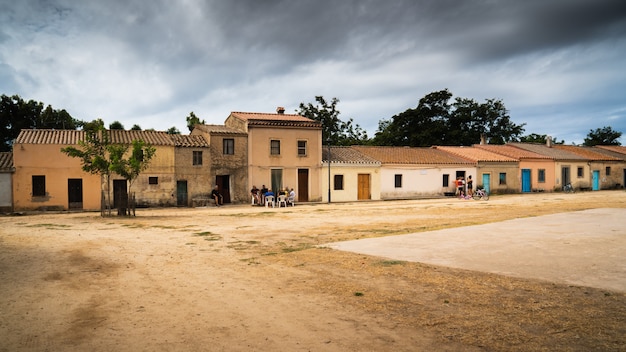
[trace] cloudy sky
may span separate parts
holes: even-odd
[[[279,0],[19,0],[0,0],[0,94],[17,95],[67,110],[73,117],[83,120],[103,119],[108,124],[118,119],[128,129],[134,124],[163,131],[173,126],[188,134],[185,118],[192,111],[207,123],[222,124],[231,111],[274,112],[279,105],[294,113],[300,103],[314,102],[316,95],[339,98],[340,119],[352,118],[373,137],[379,121],[414,107],[425,94],[448,88],[455,97],[471,98],[479,102],[491,98],[502,99],[516,125],[525,123],[525,133],[548,134],[568,143],[581,143],[590,130],[607,126],[626,134],[626,1],[620,0]]]

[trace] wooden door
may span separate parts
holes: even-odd
[[[370,174],[358,174],[358,194],[357,199],[360,200],[367,200],[371,199],[370,177]]]
[[[309,191],[308,187],[309,181],[309,169],[298,169],[298,175],[297,202],[308,202],[309,200],[308,195],[309,197]]]

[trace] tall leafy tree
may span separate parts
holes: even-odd
[[[379,128],[371,143],[377,145],[416,146],[449,145],[471,145],[479,142],[483,136],[492,144],[500,144],[517,140],[524,130],[523,125],[517,125],[512,122],[502,101],[490,98],[481,104],[471,99],[457,97],[454,102],[450,103],[453,94],[446,89],[440,91],[430,93],[420,99],[417,107],[394,116],[389,120],[384,120],[379,123]]]
[[[131,190],[133,184],[141,172],[146,170],[151,160],[155,156],[156,149],[142,140],[133,140],[131,145],[113,145],[109,146],[108,150],[110,157],[110,170],[125,178],[127,181],[127,193],[129,197],[132,195]]]
[[[308,103],[309,104],[300,103],[299,108],[296,112],[301,115],[317,121],[321,122],[322,126],[322,137],[324,143],[329,143],[333,145],[342,145],[365,144],[368,140],[367,134],[359,125],[354,123],[353,118],[343,121],[339,118],[340,112],[337,108],[339,101],[336,97],[329,102],[322,96],[315,96],[316,104]]]
[[[33,100],[25,101],[17,95],[9,96],[3,94],[0,98],[0,151],[11,151],[12,142],[19,134],[22,129],[30,129],[34,128],[43,129],[76,129],[82,126],[84,122],[73,118],[66,110],[60,110],[54,109],[49,105],[44,108],[44,104]]]
[[[535,143],[544,144],[547,142],[548,136],[544,134],[542,135],[541,135],[533,133],[531,134],[520,137],[520,142],[527,143]],[[552,139],[552,143],[555,144],[564,144],[564,140],[558,141],[557,137],[553,137]]]
[[[587,146],[604,145],[621,145],[618,139],[622,136],[622,132],[617,131],[613,130],[609,125],[604,127],[595,129],[596,130],[591,130],[585,139],[583,145]]]
[[[200,124],[205,124],[205,121],[196,116],[194,112],[192,111],[186,118],[187,126],[190,132],[192,131],[195,125]]]
[[[109,126],[109,129],[112,130],[123,130],[125,129],[122,123],[121,122],[116,120],[117,121],[113,121]]]

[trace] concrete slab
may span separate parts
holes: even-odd
[[[324,247],[399,260],[417,262],[494,273],[517,277],[540,279],[552,282],[593,287],[616,291],[626,292],[626,209],[610,209],[606,208],[518,219],[495,223],[396,236],[382,237],[325,244]]]

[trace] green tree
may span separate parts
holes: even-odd
[[[598,128],[595,130],[591,130],[585,139],[583,145],[587,146],[604,145],[621,145],[618,139],[622,136],[622,132],[617,131],[613,130],[610,126],[606,126],[602,128]]]
[[[317,105],[300,103],[299,108],[296,112],[301,115],[317,121],[321,122],[322,126],[322,134],[323,142],[333,145],[343,145],[366,144],[368,140],[367,134],[359,125],[354,123],[353,119],[351,118],[344,122],[339,118],[340,112],[337,108],[339,101],[337,98],[333,98],[329,104],[322,96],[316,96],[315,98]]]
[[[450,145],[471,145],[479,142],[483,136],[491,144],[500,144],[517,140],[524,130],[523,125],[517,125],[512,122],[502,101],[494,99],[487,99],[484,103],[480,104],[471,99],[457,97],[451,104],[452,93],[445,89],[440,91],[430,93],[420,99],[417,107],[394,116],[389,120],[384,120],[379,123],[379,128],[371,143],[375,145],[415,146]]]
[[[205,124],[205,121],[198,118],[193,111],[186,117],[187,126],[190,132],[192,131],[195,125],[200,124]]]
[[[131,128],[131,130],[137,131],[141,131],[142,129],[138,124],[134,124]]]
[[[166,132],[169,134],[181,134],[180,130],[177,127],[173,126],[174,127],[170,127]]]
[[[78,158],[81,160],[82,170],[89,173],[100,175],[105,182],[106,186],[106,192],[105,207],[102,211],[101,215],[105,216],[105,209],[107,215],[111,216],[111,194],[110,190],[111,162],[108,156],[109,150],[111,143],[108,132],[104,127],[104,123],[100,118],[99,119],[86,123],[83,129],[85,133],[85,139],[78,141],[78,148],[70,146],[61,149],[62,152],[71,157]]]
[[[528,135],[520,137],[520,142],[527,143],[532,143],[545,144],[547,141],[548,136],[544,134],[545,135],[541,135],[533,133]],[[553,137],[552,139],[552,143],[555,144],[564,144],[564,140],[558,141],[557,137]]]
[[[114,121],[109,125],[109,129],[112,130],[123,130],[125,129],[122,123],[118,121]]]
[[[0,98],[0,151],[10,151],[12,146],[12,142],[19,134],[22,129],[31,129],[35,128],[44,129],[70,129],[75,130],[84,124],[84,122],[73,118],[67,111],[54,109],[49,105],[44,108],[44,104],[33,100],[25,101],[17,95],[9,96],[3,94]]]

